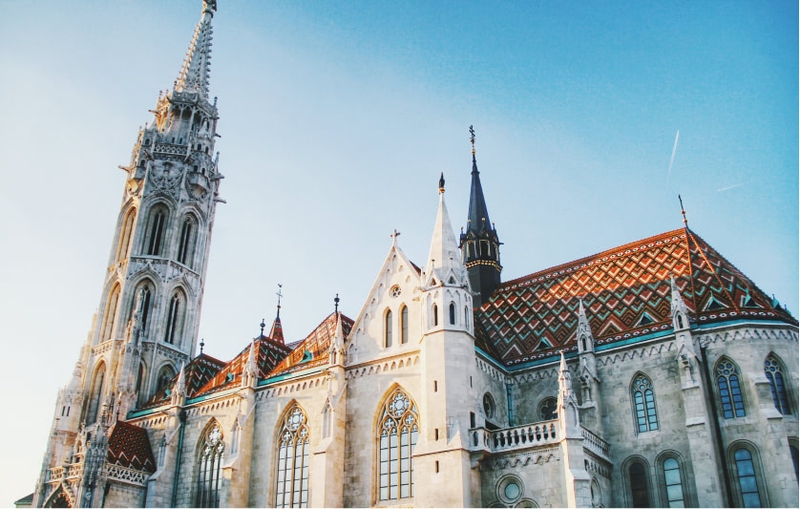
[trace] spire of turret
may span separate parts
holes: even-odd
[[[282,284],[278,284],[278,292],[275,294],[278,296],[278,300],[276,316],[275,320],[273,322],[269,335],[269,337],[273,340],[284,344],[284,339],[281,322],[280,315],[281,303],[280,305],[282,294],[281,290],[282,288]]]
[[[673,326],[675,330],[681,330],[689,328],[689,311],[678,287],[675,278],[671,274],[670,278],[671,298],[671,313],[673,320]]]
[[[500,283],[500,275],[502,268],[500,264],[499,251],[500,242],[495,228],[489,217],[478,170],[475,152],[475,132],[472,125],[469,129],[472,149],[472,158],[471,187],[466,231],[462,231],[460,238],[460,246],[462,250],[463,261],[468,271],[472,289],[479,294],[474,301],[476,305],[480,305],[488,299]]]
[[[208,99],[209,93],[209,82],[212,35],[213,31],[211,21],[216,10],[216,0],[204,0],[201,18],[196,28],[182,67],[174,86],[174,90],[178,92],[190,92],[199,93],[202,98]]]
[[[439,182],[439,206],[425,271],[428,277],[435,276],[443,283],[447,275],[452,270],[459,280],[457,284],[462,285],[463,266],[458,258],[458,246],[454,232],[444,200],[444,178],[442,173]]]
[[[587,352],[594,352],[594,340],[585,310],[582,299],[579,299],[578,323],[576,335],[579,351],[580,353]]]

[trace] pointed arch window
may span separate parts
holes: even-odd
[[[741,446],[733,452],[733,459],[735,463],[735,470],[737,481],[738,494],[741,498],[739,507],[762,507],[762,503],[757,476],[756,466],[753,459],[753,453],[747,448]]]
[[[646,508],[651,507],[649,490],[646,469],[643,463],[637,461],[629,465],[628,470],[632,507],[637,508]]]
[[[666,495],[667,507],[685,507],[685,503],[683,490],[680,464],[676,458],[672,457],[667,457],[662,464],[662,473],[664,477],[664,484]]]
[[[634,380],[632,387],[632,399],[634,406],[634,413],[636,426],[638,433],[658,430],[658,422],[656,409],[655,398],[652,382],[644,375],[639,374]]]
[[[728,419],[736,417],[742,417],[746,415],[737,367],[729,360],[724,358],[717,364],[716,377],[724,418]]]
[[[450,325],[455,325],[456,323],[456,309],[455,304],[451,302],[449,306],[449,319]]]
[[[192,268],[192,258],[194,249],[196,228],[195,221],[190,216],[186,216],[182,224],[179,242],[177,261]]]
[[[101,335],[101,342],[104,341],[111,340],[120,296],[120,288],[119,284],[115,284],[111,291],[107,300],[106,308]]]
[[[433,304],[432,308],[433,322],[433,326],[438,326],[438,306],[435,304]]]
[[[295,405],[287,411],[282,423],[279,438],[276,497],[276,507],[280,508],[297,507],[307,507],[309,482],[308,472],[309,456],[309,434],[306,415],[299,406]]]
[[[171,344],[175,344],[176,339],[180,340],[183,326],[183,320],[185,312],[184,300],[180,291],[176,291],[170,300],[167,317],[167,321],[165,331],[164,342]]]
[[[409,339],[408,334],[408,307],[404,305],[401,307],[400,318],[400,344],[407,344]]]
[[[378,435],[378,474],[379,500],[396,500],[413,496],[413,461],[412,454],[417,441],[418,433],[418,411],[416,405],[404,391],[398,388],[392,392],[383,405],[377,431]]]
[[[784,415],[788,415],[791,413],[789,405],[789,400],[781,363],[774,355],[769,355],[765,361],[764,366],[765,374],[769,382],[775,408]]]
[[[171,366],[167,365],[161,368],[158,374],[156,385],[156,392],[168,386],[170,382],[175,375],[174,369]]]
[[[160,256],[162,248],[167,219],[168,218],[166,210],[161,206],[152,210],[148,223],[148,233],[146,237],[145,250],[145,255],[156,256]]]
[[[126,214],[123,220],[122,227],[120,231],[120,235],[115,260],[118,262],[128,257],[136,213],[136,208],[131,208]]]
[[[106,367],[104,362],[100,362],[95,371],[92,383],[87,416],[85,423],[89,424],[93,424],[97,421],[98,413],[103,393]]]
[[[215,422],[202,437],[200,446],[199,469],[197,481],[197,507],[220,507],[220,478],[224,449],[223,435],[219,426]]]
[[[391,310],[387,309],[384,315],[384,347],[388,348],[392,346],[392,337],[393,333],[392,328],[392,314]]]

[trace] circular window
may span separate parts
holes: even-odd
[[[399,286],[396,285],[390,288],[390,294],[392,297],[396,297],[400,296],[401,292],[401,290]]]
[[[543,420],[551,420],[557,418],[557,399],[553,397],[548,397],[543,400],[539,407],[540,411],[540,418]]]
[[[483,397],[483,407],[486,418],[493,418],[495,413],[495,404],[493,399],[491,395],[487,392]]]
[[[522,498],[524,490],[524,486],[521,480],[517,476],[509,475],[501,479],[497,486],[497,497],[504,503],[509,505],[514,504]]]

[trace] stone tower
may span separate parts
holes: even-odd
[[[194,356],[211,235],[220,181],[218,158],[214,153],[218,115],[216,99],[209,101],[209,78],[213,16],[217,8],[214,0],[203,1],[202,13],[173,89],[159,94],[153,120],[139,131],[128,166],[120,166],[127,174],[106,274],[94,323],[78,360],[71,381],[59,394],[51,435],[34,504],[44,504],[52,480],[45,473],[62,465],[84,462],[83,475],[64,491],[66,500],[71,506],[92,504],[94,484],[89,459],[93,454],[102,465],[104,441],[110,426],[141,404],[169,380]]]
[[[476,160],[474,143],[476,134],[470,125],[470,140],[472,144],[472,158],[471,187],[466,232],[462,231],[459,246],[462,250],[463,262],[467,269],[472,290],[476,292],[474,303],[477,308],[486,301],[500,284],[501,270],[499,249],[500,243],[494,224],[490,220],[482,189]]]

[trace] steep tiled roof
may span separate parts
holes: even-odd
[[[117,421],[113,428],[109,438],[106,461],[111,464],[146,472],[153,473],[156,469],[151,447],[146,430],[135,425],[121,421]]]
[[[319,366],[328,362],[328,350],[336,332],[337,315],[336,311],[326,318],[293,350],[291,354],[276,366],[269,375],[270,377],[303,369]],[[343,332],[345,337],[349,334],[354,322],[343,314],[338,313],[341,317]]]
[[[206,354],[200,354],[189,362],[189,363],[184,369],[186,380],[186,387],[187,397],[193,397],[198,394],[199,390],[203,387],[227,364]],[[178,373],[163,387],[156,392],[140,409],[145,409],[158,407],[168,403],[178,377]]]
[[[692,231],[681,228],[504,283],[476,313],[476,337],[484,333],[495,349],[498,360],[511,366],[554,355],[559,349],[575,349],[574,339],[577,326],[578,300],[582,298],[594,337],[599,344],[620,341],[671,328],[670,309],[670,275],[674,276],[687,305],[699,324],[744,318],[781,320],[797,325],[796,320],[782,308],[773,306],[771,299],[729,262]]]
[[[198,396],[220,391],[241,383],[241,376],[248,361],[251,345],[247,345],[236,357],[221,369],[197,392]],[[256,363],[258,367],[258,378],[263,379],[282,360],[291,352],[291,348],[281,343],[261,335],[260,337],[254,340],[256,347],[257,356]]]

